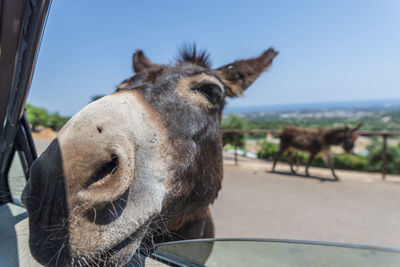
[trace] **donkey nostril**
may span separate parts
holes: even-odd
[[[119,162],[117,155],[112,155],[112,160],[102,165],[97,169],[95,173],[88,181],[85,187],[87,187],[103,179],[109,175],[113,174],[117,170]]]
[[[106,225],[111,223],[118,219],[124,210],[128,202],[129,188],[119,198],[113,201],[99,203],[94,206],[86,211],[85,215],[88,220],[93,223],[100,225]]]
[[[112,151],[103,151],[104,154],[93,155],[93,161],[88,164],[97,171],[81,175],[82,182],[75,187],[76,191],[73,193],[75,198],[71,198],[71,205],[74,206],[80,207],[81,211],[85,211],[94,205],[98,205],[102,206],[105,202],[113,201],[121,197],[126,190],[131,186],[136,177],[135,172],[135,153],[127,154],[124,148],[114,146]]]

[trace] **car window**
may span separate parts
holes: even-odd
[[[400,250],[394,249],[355,245],[336,244],[332,243],[279,240],[214,240],[197,240],[167,243],[158,245],[153,255],[156,259],[167,261],[178,266],[288,266],[393,266],[397,266],[400,261]]]
[[[26,184],[26,178],[24,172],[24,165],[25,160],[23,157],[22,153],[18,153],[17,150],[14,154],[12,162],[9,170],[8,177],[9,188],[13,202],[16,204],[22,205],[21,199],[21,195],[24,188]]]

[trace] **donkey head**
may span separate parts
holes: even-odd
[[[352,153],[356,139],[357,139],[358,135],[356,132],[361,128],[362,124],[360,124],[353,128],[346,127],[344,128],[328,130],[325,135],[326,142],[330,144],[341,145],[344,150],[348,153]]]
[[[358,134],[355,132],[361,128],[362,124],[358,124],[357,126],[351,129],[351,128],[346,127],[345,129],[344,136],[344,140],[342,144],[343,149],[348,153],[352,153],[356,139],[358,138]]]
[[[153,63],[139,50],[134,54],[133,61],[134,76],[122,82],[115,92],[86,106],[66,124],[48,148],[32,166],[30,179],[23,196],[30,218],[30,244],[32,253],[39,262],[46,265],[106,265],[121,264],[130,258],[146,235],[152,231],[150,225],[161,218],[168,227],[173,228],[171,221],[182,213],[190,214],[193,210],[207,207],[217,196],[222,180],[221,116],[226,96],[231,97],[239,96],[271,63],[277,54],[272,47],[256,58],[240,60],[216,69],[211,69],[206,52],[198,52],[195,47],[182,51],[176,65],[161,65]]]

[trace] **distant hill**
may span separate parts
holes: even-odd
[[[341,127],[347,125],[363,124],[362,129],[367,130],[400,130],[400,99],[392,99],[388,100],[355,101],[341,102],[310,103],[287,105],[257,106],[253,107],[227,107],[222,118],[226,119],[229,115],[234,114],[246,120],[248,128],[270,129],[279,129],[288,124],[311,128],[324,128]]]
[[[240,113],[247,113],[269,111],[307,111],[324,110],[347,109],[377,110],[381,110],[390,111],[400,110],[400,99],[382,99],[378,100],[354,101],[332,102],[304,103],[294,104],[267,105],[263,106],[234,107],[229,106],[229,104],[225,107],[224,114]]]

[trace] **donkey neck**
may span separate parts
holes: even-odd
[[[325,143],[331,145],[339,145],[343,143],[345,139],[345,137],[343,131],[328,131],[323,134],[323,135]]]

